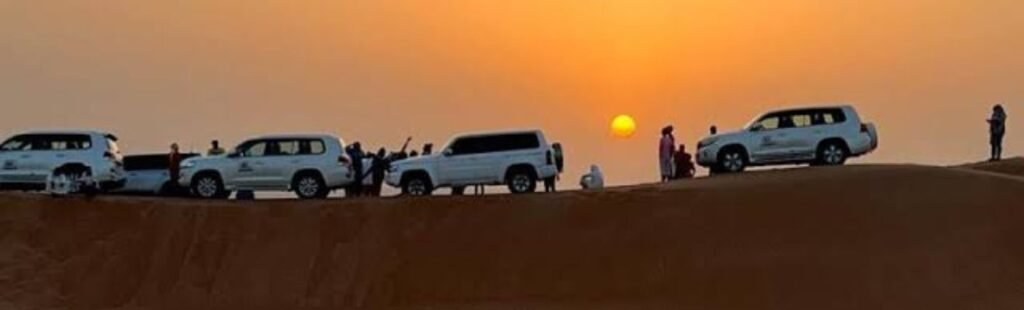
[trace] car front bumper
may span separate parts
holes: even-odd
[[[385,179],[385,183],[393,187],[400,187],[401,178],[401,174],[396,172],[390,172],[386,175]]]
[[[717,164],[717,147],[712,146],[708,146],[700,149],[696,153],[696,160],[697,164],[703,167],[709,167]]]

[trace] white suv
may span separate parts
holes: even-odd
[[[336,136],[318,135],[285,135],[258,137],[242,143],[226,155],[190,158],[182,162],[180,176],[178,181],[181,186],[190,188],[193,194],[201,198],[228,198],[232,191],[241,190],[293,191],[302,199],[325,198],[331,190],[349,185],[353,180],[353,175],[350,158],[344,153],[344,142]]]
[[[392,186],[400,187],[403,194],[418,196],[431,194],[434,189],[442,187],[451,187],[455,194],[462,193],[467,185],[507,185],[511,193],[526,193],[536,191],[536,181],[556,177],[562,170],[562,157],[560,144],[548,145],[542,132],[537,130],[472,134],[459,136],[451,140],[441,153],[397,161],[391,164],[387,178],[387,183]]]
[[[48,181],[59,177],[76,181],[72,191],[91,189],[108,190],[116,189],[124,185],[125,177],[121,154],[114,135],[108,133],[95,131],[47,131],[18,134],[0,144],[0,186],[5,188],[28,189],[46,189]],[[88,189],[79,185],[89,185]]]
[[[714,135],[701,140],[698,145],[697,161],[701,166],[708,167],[714,172],[740,172],[750,166],[778,165],[784,164],[841,165],[849,158],[864,155],[876,149],[878,145],[878,137],[876,129],[873,124],[863,122],[852,106],[844,106],[819,107],[792,109],[770,112],[755,119],[746,128],[736,132]]]

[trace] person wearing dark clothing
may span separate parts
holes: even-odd
[[[557,191],[556,187],[556,183],[559,176],[555,175],[544,179],[544,185],[546,194],[547,193],[553,193]]]
[[[211,148],[207,151],[207,156],[216,156],[225,154],[226,151],[222,148],[221,148],[218,140],[214,140],[212,141],[211,142]]]
[[[179,185],[180,171],[182,156],[180,153],[179,147],[177,143],[173,143],[170,147],[170,152],[168,155],[168,173],[169,179],[166,190],[176,195],[179,193]]]
[[[387,152],[384,148],[380,148],[376,155],[373,156],[371,172],[372,178],[372,191],[371,196],[380,197],[386,172],[388,168],[388,163],[386,158]]]
[[[993,113],[990,119],[987,120],[990,126],[990,133],[991,155],[990,161],[996,161],[1001,160],[1001,158],[1003,147],[1003,139],[1005,135],[1006,128],[1005,124],[1007,115],[1004,109],[1000,104],[993,107]]]
[[[686,152],[684,144],[680,144],[678,151],[674,155],[674,165],[676,170],[674,175],[675,179],[686,179],[693,178],[696,172],[695,164],[692,161],[692,155]]]
[[[365,157],[359,141],[352,144],[348,154],[352,162],[352,167],[354,174],[354,179],[346,194],[351,197],[360,196],[363,192],[363,185],[362,185],[365,175],[363,161]]]
[[[709,130],[711,135],[715,135],[719,132],[718,131],[716,126],[712,125]]]
[[[675,141],[673,134],[673,126],[668,126],[662,129],[662,137],[659,144],[659,164],[661,175],[661,182],[666,182],[670,180],[674,171],[672,158],[675,151],[674,147]]]

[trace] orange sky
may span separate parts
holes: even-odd
[[[670,122],[678,128],[677,139],[693,144],[713,122],[721,128],[736,128],[757,114],[772,107],[827,102],[853,102],[881,128],[882,149],[858,162],[911,162],[942,164],[982,159],[987,155],[986,119],[991,103],[1006,102],[1010,118],[1007,152],[1020,155],[1024,125],[1014,126],[1016,117],[1024,117],[1024,2],[1009,0],[963,1],[933,0],[783,0],[455,1],[284,1],[212,0],[176,1],[0,1],[0,133],[7,135],[26,128],[99,127],[119,133],[128,152],[162,151],[172,140],[202,150],[213,137],[232,145],[248,135],[282,131],[327,131],[372,146],[396,147],[408,135],[442,144],[453,132],[514,127],[540,127],[567,147],[570,168],[564,180],[571,184],[590,163],[601,164],[613,185],[657,180],[657,129]],[[631,141],[612,139],[607,128],[611,118],[620,113],[634,114],[641,128]]]

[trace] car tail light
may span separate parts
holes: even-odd
[[[552,151],[550,150],[549,149],[546,153],[547,163],[545,164],[549,165],[553,165],[554,163],[554,156]]]
[[[862,123],[860,127],[860,132],[863,133],[869,133],[869,129],[867,125]]]
[[[113,159],[115,158],[114,154],[108,151],[103,154],[104,158]]]
[[[338,156],[338,163],[344,166],[350,166],[352,165],[352,161],[350,157],[347,155],[343,155],[345,154]]]

